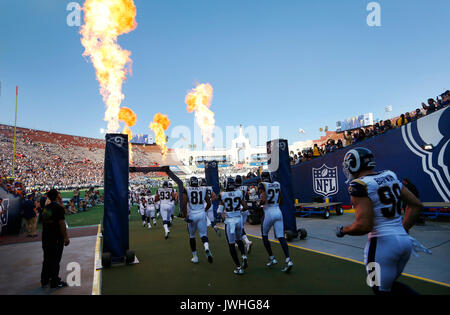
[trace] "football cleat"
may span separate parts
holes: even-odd
[[[156,227],[156,223],[157,223],[155,218],[153,221],[153,223]]]
[[[278,263],[278,262],[274,257],[273,259],[269,259],[269,262],[265,265],[268,267],[269,267]]]
[[[245,269],[248,267],[248,261],[247,257],[243,256],[245,257],[242,257],[243,262],[242,263],[242,268]]]
[[[167,240],[169,236],[170,232],[171,231],[167,231],[166,233],[165,231],[165,239]]]
[[[293,263],[290,259],[289,262],[287,262],[285,266],[282,270],[282,272],[288,273],[289,272],[290,272],[294,264]]]
[[[148,223],[148,228],[151,229],[152,227],[150,223]]]
[[[195,264],[197,264],[199,261],[197,256],[196,256],[192,258],[191,257],[191,262]]]
[[[238,268],[234,270],[234,273],[238,275],[243,275],[244,273],[244,272],[241,267],[238,267]]]
[[[213,257],[210,251],[211,250],[206,250],[205,252],[209,263],[213,263]]]

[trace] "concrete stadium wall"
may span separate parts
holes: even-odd
[[[294,196],[300,202],[311,202],[316,196],[328,196],[331,200],[342,202],[347,205],[351,203],[347,191],[346,179],[342,170],[342,164],[345,153],[356,147],[364,147],[369,149],[374,153],[377,165],[376,170],[383,170],[388,169],[394,171],[400,180],[406,177],[419,189],[421,202],[441,202],[450,200],[450,177],[449,173],[450,155],[450,109],[448,107],[399,128],[392,130],[385,134],[357,143],[333,153],[292,167],[292,181]],[[421,147],[426,144],[431,144],[434,148],[430,151],[426,151]]]

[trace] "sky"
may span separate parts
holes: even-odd
[[[132,129],[135,134],[152,134],[148,127],[157,111],[168,115],[172,123],[167,135],[177,126],[186,126],[194,130],[194,116],[186,111],[185,96],[197,83],[210,83],[215,90],[211,109],[215,112],[216,124],[224,130],[226,126],[279,126],[279,136],[292,142],[320,138],[319,128],[327,126],[335,131],[337,121],[372,111],[374,118],[385,119],[385,106],[393,106],[392,116],[416,109],[429,97],[435,97],[450,88],[450,41],[450,0],[377,0],[381,8],[381,27],[369,27],[366,21],[368,0],[134,0],[137,10],[137,29],[118,38],[121,47],[132,52],[133,71],[123,86],[124,100],[122,105],[132,108],[138,114],[138,122]],[[67,26],[67,4],[73,1],[57,0],[0,0],[0,123],[14,125],[15,86],[19,86],[18,126],[103,139],[100,129],[107,125],[103,119],[105,110],[93,66],[82,54],[84,50],[80,41],[80,28]],[[307,134],[299,134],[299,128],[304,129]],[[170,138],[169,146],[178,139]]]

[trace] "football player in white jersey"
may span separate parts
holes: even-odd
[[[156,227],[156,223],[155,212],[156,212],[155,207],[155,195],[151,195],[150,190],[147,195],[147,201],[146,199],[147,205],[146,210],[147,222],[148,228],[151,228],[151,221]]]
[[[146,220],[147,222],[146,215],[146,201],[143,195],[140,199],[139,208],[139,212],[141,216],[143,226],[145,227],[146,225]]]
[[[245,244],[245,246],[247,254],[249,254],[251,250],[251,248],[253,244],[248,238],[245,231],[245,224],[246,224],[249,213],[249,212],[250,211],[246,210],[245,211],[241,211],[242,219],[242,239]],[[236,188],[242,191],[245,202],[246,201],[248,200],[248,186],[244,186],[243,183],[242,177],[238,174],[235,179],[235,184]]]
[[[274,228],[275,235],[279,242],[282,248],[286,258],[286,264],[282,271],[285,272],[289,272],[294,265],[290,257],[288,245],[284,235],[284,230],[283,215],[279,206],[283,203],[281,191],[281,186],[279,182],[273,182],[272,177],[270,172],[264,171],[261,174],[261,182],[258,187],[258,189],[260,196],[260,204],[263,208],[264,212],[263,221],[261,225],[263,243],[269,255],[269,261],[267,264],[267,268],[278,263],[273,254],[268,236],[271,228]]]
[[[199,262],[196,247],[196,232],[198,231],[204,246],[206,256],[209,263],[213,263],[213,258],[209,246],[209,241],[207,235],[207,224],[206,213],[211,206],[211,201],[206,192],[206,188],[199,186],[199,182],[197,177],[191,177],[189,181],[189,186],[183,191],[182,210],[185,220],[188,224],[188,229],[190,241],[190,245],[193,257],[192,256],[191,262],[195,264]],[[205,200],[206,202],[206,209],[205,206]]]
[[[169,186],[167,181],[164,181],[162,188],[158,189],[156,196],[155,201],[156,202],[160,201],[160,208],[161,216],[163,221],[163,225],[165,233],[165,239],[167,240],[169,236],[170,232],[169,225],[170,227],[170,217],[172,206],[172,202],[174,199],[174,195],[173,191]]]
[[[170,217],[170,224],[172,224],[174,216],[175,205],[176,199],[176,192],[171,181],[170,183],[169,181],[168,186],[172,191],[173,195],[173,198],[170,203],[171,204]]]
[[[242,229],[243,231],[241,209],[246,212],[247,208],[247,204],[245,202],[243,194],[241,190],[235,190],[235,180],[231,177],[227,179],[225,186],[225,191],[221,192],[219,197],[220,203],[218,210],[218,214],[222,214],[225,220],[225,230],[231,256],[236,266],[234,273],[240,275],[244,274],[243,270],[248,267],[248,261],[247,259],[244,245],[242,241]],[[235,244],[237,244],[240,250],[242,259],[242,265],[239,261]]]
[[[375,172],[375,159],[371,151],[365,148],[356,148],[351,150],[345,155],[343,165],[344,173],[348,178],[351,201],[355,211],[355,222],[349,226],[338,226],[336,234],[339,238],[345,235],[363,235],[368,234],[368,241],[364,251],[366,268],[369,275],[373,274],[373,269],[380,268],[374,272],[380,276],[372,287],[375,294],[417,294],[412,289],[396,280],[400,275],[409,259],[412,249],[412,242],[408,235],[408,231],[414,224],[422,208],[422,204],[402,183],[392,171]],[[406,204],[405,217],[401,218],[401,204],[403,200]]]
[[[221,236],[221,232],[220,231],[216,225],[216,219],[214,216],[213,206],[211,206],[207,212],[207,223],[209,222],[216,233],[219,237]],[[212,202],[218,199],[217,198],[217,197],[213,190],[211,186],[207,186],[207,184],[206,179],[202,178],[200,180],[201,186],[206,188],[206,193]]]

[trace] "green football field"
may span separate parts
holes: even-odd
[[[168,240],[165,240],[161,220],[159,219],[156,227],[149,229],[143,227],[136,207],[133,207],[130,223],[130,248],[136,252],[139,264],[128,266],[119,266],[102,270],[102,294],[106,295],[115,294],[184,295],[279,295],[322,294],[357,295],[372,294],[371,289],[365,284],[366,274],[364,266],[353,262],[293,247],[290,247],[291,257],[295,265],[290,274],[281,273],[284,260],[280,245],[272,242],[274,253],[280,263],[268,269],[265,265],[268,259],[261,240],[255,237],[251,239],[254,245],[249,256],[249,266],[244,275],[238,276],[233,273],[234,268],[224,234],[219,238],[213,230],[209,230],[210,247],[214,257],[213,265],[207,262],[200,239],[196,239],[200,262],[196,266],[190,262],[191,255],[186,224],[182,219],[176,218]],[[450,288],[409,277],[403,276],[398,280],[409,285],[421,294],[450,294]]]

